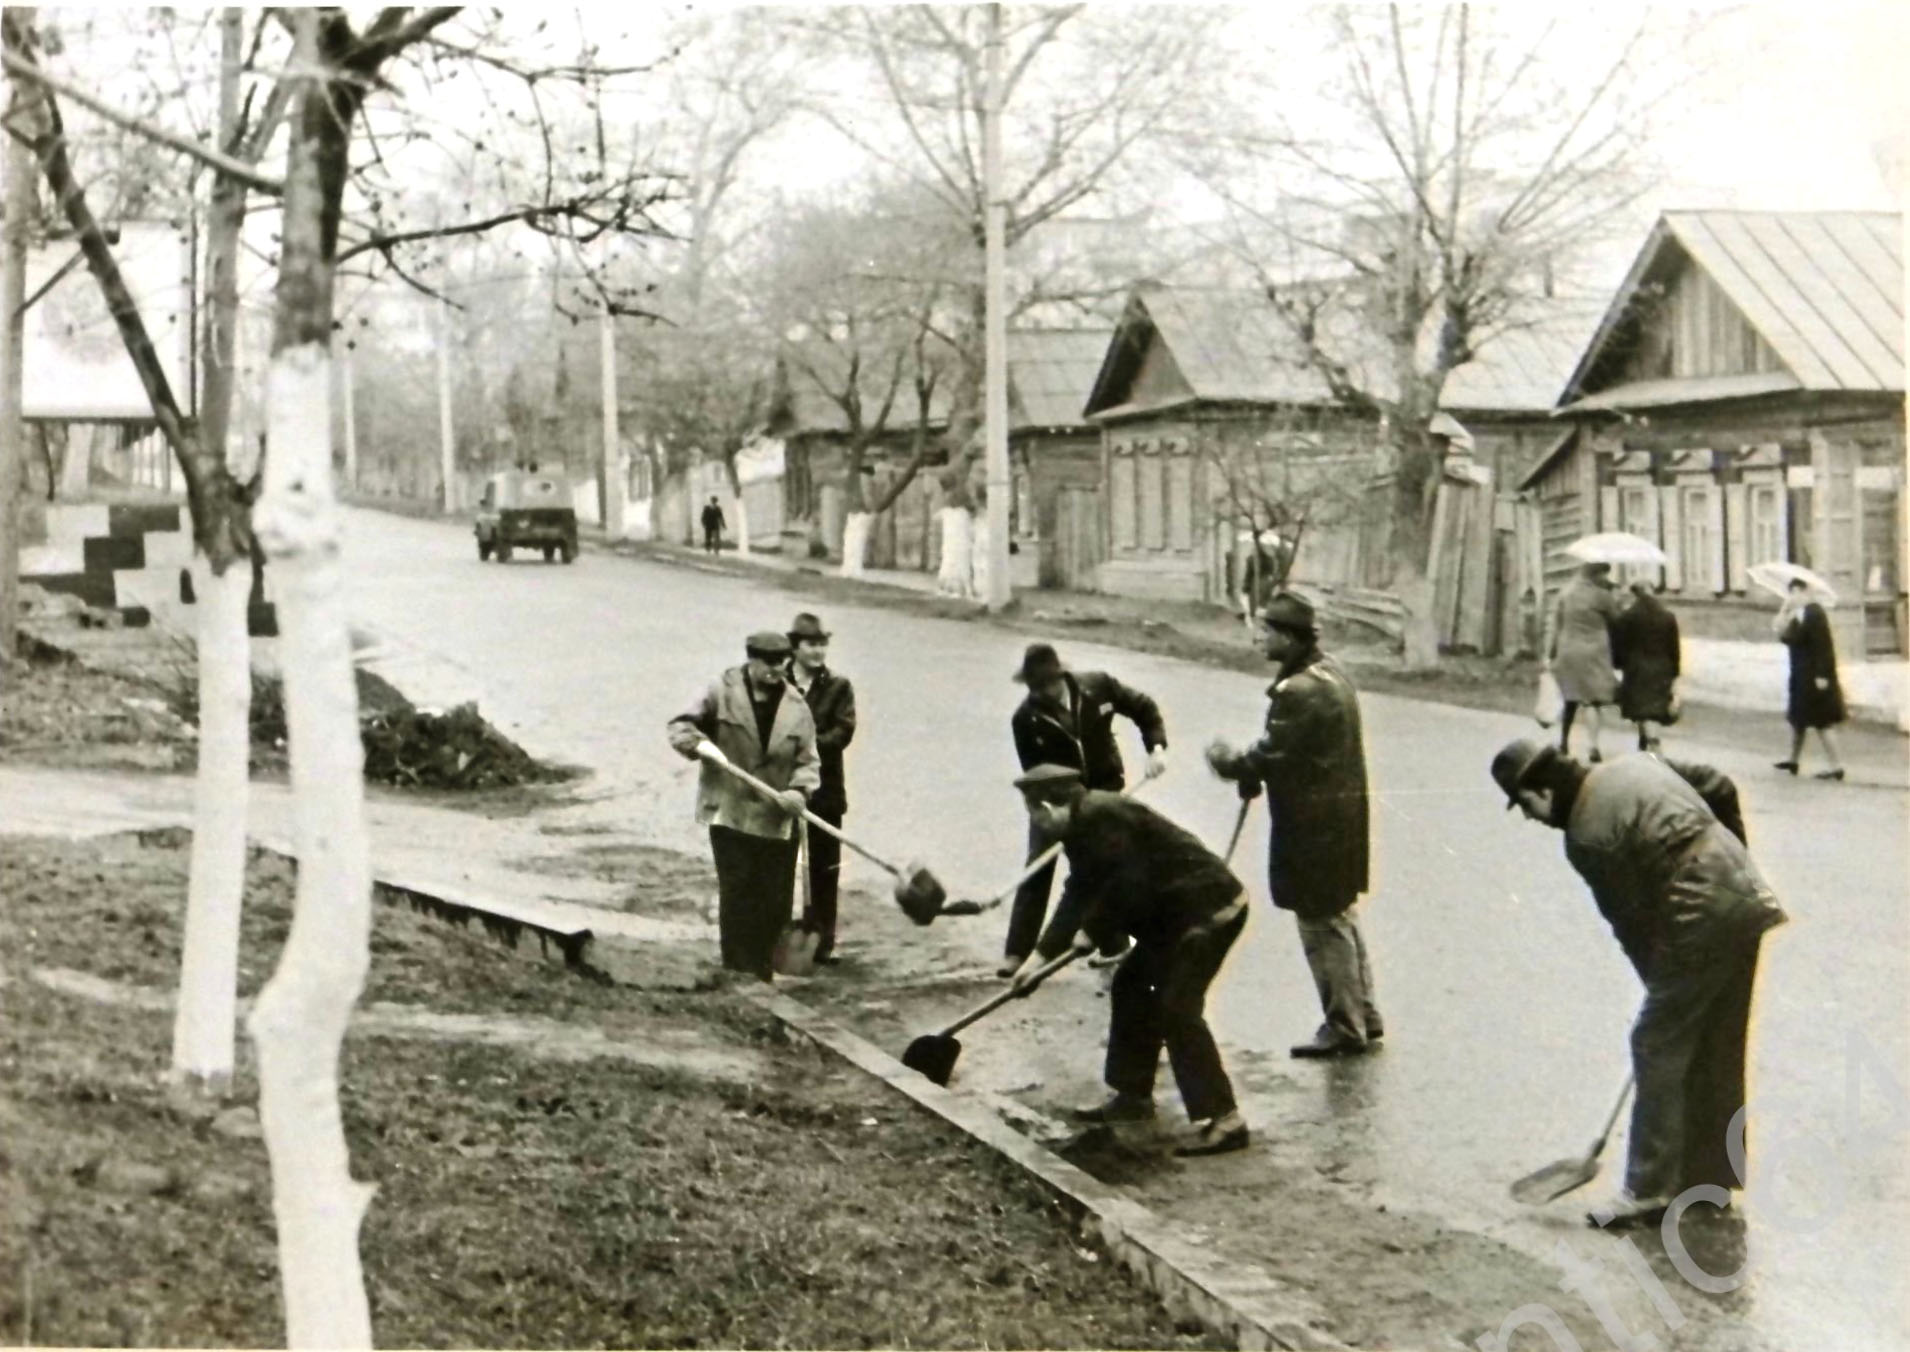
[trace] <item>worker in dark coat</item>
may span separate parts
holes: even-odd
[[[1038,764],[1063,765],[1080,771],[1088,789],[1119,792],[1125,785],[1125,770],[1113,729],[1114,716],[1124,716],[1139,729],[1146,753],[1145,777],[1155,778],[1167,769],[1167,739],[1160,710],[1154,699],[1101,671],[1071,672],[1048,643],[1029,644],[1013,679],[1026,685],[1028,693],[1011,718],[1011,729],[1019,762],[1024,771]],[[1017,891],[1012,907],[999,976],[1011,977],[1032,950],[1046,913],[1054,872],[1052,864],[1026,880]],[[1055,842],[1043,837],[1031,818],[1026,857],[1030,862]]]
[[[1706,1200],[1728,1202],[1728,1191],[1743,1187],[1746,1040],[1762,935],[1787,919],[1741,840],[1718,819],[1692,782],[1655,756],[1635,755],[1590,768],[1537,741],[1518,739],[1500,750],[1490,770],[1512,807],[1563,832],[1565,855],[1584,881],[1645,986],[1645,1000],[1632,1029],[1631,1048],[1636,1087],[1624,1191],[1592,1215],[1596,1224],[1650,1224],[1685,1189],[1705,1184],[1725,1191]]]
[[[1645,582],[1634,582],[1631,588],[1633,599],[1612,621],[1610,632],[1611,657],[1620,677],[1618,700],[1621,715],[1636,724],[1639,750],[1654,750],[1660,741],[1649,725],[1675,721],[1675,684],[1681,670],[1680,634],[1677,619]]]
[[[1269,891],[1275,905],[1293,912],[1326,1019],[1311,1041],[1291,1048],[1297,1057],[1326,1057],[1365,1052],[1384,1035],[1368,954],[1354,906],[1369,884],[1368,792],[1357,690],[1335,661],[1320,650],[1312,605],[1292,592],[1274,596],[1262,616],[1266,658],[1277,663],[1262,737],[1241,751],[1219,740],[1208,748],[1209,765],[1219,777],[1236,782],[1243,797],[1257,796],[1264,785],[1270,814]]]
[[[1234,1092],[1203,1014],[1206,995],[1248,916],[1245,890],[1223,862],[1192,835],[1147,806],[1117,793],[1087,790],[1076,768],[1039,764],[1016,780],[1032,818],[1040,819],[1045,838],[1063,840],[1070,871],[1052,919],[1014,982],[1024,994],[1037,968],[1073,947],[1083,952],[1130,940],[1133,945],[1109,987],[1110,1021],[1103,1079],[1114,1093],[1104,1103],[1077,1111],[1076,1120],[1099,1123],[1148,1120],[1154,1116],[1153,1088],[1163,1047],[1192,1126],[1175,1153],[1201,1156],[1242,1149],[1248,1144],[1248,1128],[1238,1113]]]
[[[712,495],[700,514],[700,522],[703,531],[705,551],[713,556],[719,553],[726,521],[717,496]]]
[[[774,947],[791,917],[798,842],[794,823],[821,782],[814,724],[804,699],[787,697],[785,670],[792,649],[785,634],[763,630],[745,640],[746,664],[724,671],[691,707],[668,723],[669,743],[681,756],[702,761],[696,820],[708,827],[718,880],[720,945],[723,967],[772,980]],[[726,764],[742,769],[768,785],[778,796],[771,800],[727,771]]]
[[[830,636],[816,615],[806,612],[797,614],[788,635],[793,650],[787,679],[808,705],[815,726],[821,783],[808,804],[813,815],[837,827],[842,826],[848,804],[844,771],[844,752],[857,731],[854,691],[850,681],[826,665]],[[826,965],[834,965],[841,858],[841,842],[827,833],[816,829],[807,835],[810,889],[804,927],[819,936],[814,961]]]
[[[1846,719],[1846,710],[1839,680],[1833,635],[1823,606],[1812,598],[1806,582],[1792,581],[1782,608],[1773,623],[1774,631],[1789,650],[1789,679],[1786,716],[1793,732],[1790,756],[1775,766],[1793,775],[1798,774],[1806,732],[1816,728],[1830,767],[1815,774],[1818,779],[1842,780],[1845,774],[1832,728]]]

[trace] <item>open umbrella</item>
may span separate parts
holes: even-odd
[[[1603,563],[1615,565],[1663,565],[1668,561],[1664,551],[1641,536],[1623,532],[1604,532],[1581,537],[1563,550],[1565,555],[1585,563]]]
[[[1770,561],[1752,565],[1747,571],[1747,575],[1753,583],[1766,590],[1780,596],[1786,595],[1793,580],[1803,582],[1824,605],[1835,605],[1837,598],[1836,592],[1827,581],[1804,566],[1782,561]]]

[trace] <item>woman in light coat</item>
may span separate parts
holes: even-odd
[[[1602,708],[1617,698],[1618,681],[1612,660],[1610,626],[1619,609],[1608,563],[1587,563],[1561,593],[1554,611],[1548,661],[1563,700],[1559,748],[1569,755],[1571,729],[1580,706],[1586,709],[1591,742],[1588,759],[1592,764],[1603,760],[1599,742],[1602,725]]]

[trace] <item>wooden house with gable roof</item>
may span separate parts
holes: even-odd
[[[1640,574],[1659,584],[1688,637],[1769,644],[1768,621],[1775,602],[1748,584],[1746,569],[1771,559],[1804,564],[1830,580],[1844,601],[1830,612],[1843,660],[1905,653],[1904,398],[1902,219],[1898,212],[1701,210],[1667,212],[1657,221],[1565,386],[1560,414],[1568,433],[1519,485],[1539,505],[1547,581],[1555,586],[1571,564],[1558,552],[1576,536],[1596,530],[1630,531],[1659,543],[1670,563]]]

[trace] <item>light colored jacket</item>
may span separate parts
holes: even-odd
[[[731,763],[777,789],[794,787],[811,796],[820,785],[820,766],[814,722],[802,694],[786,686],[773,721],[768,747],[760,741],[744,666],[725,670],[691,707],[668,723],[670,745],[686,757],[695,758],[697,745],[705,738],[715,743]],[[716,825],[765,838],[788,839],[794,827],[791,814],[720,767],[705,763],[701,767],[696,815],[699,824]]]

